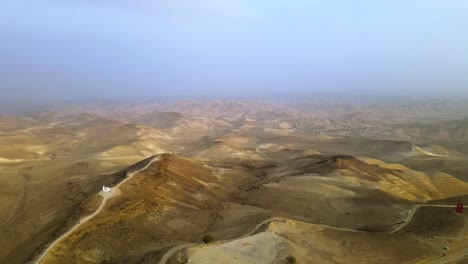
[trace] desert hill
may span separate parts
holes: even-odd
[[[209,168],[203,164],[169,154],[163,154],[156,162],[130,180],[118,190],[119,194],[108,203],[101,213],[81,227],[53,248],[43,261],[47,263],[62,263],[68,261],[87,263],[107,261],[117,258],[125,259],[147,247],[151,251],[150,246],[155,249],[161,248],[182,240],[199,240],[204,228],[214,220],[216,208],[220,206],[220,201],[216,194],[216,190],[210,191],[216,187],[217,178]],[[122,242],[116,245],[115,238]],[[98,246],[101,250],[97,251]]]
[[[363,232],[364,240],[371,239],[373,233],[379,233],[383,236],[405,222],[404,208],[411,209],[411,202],[424,202],[468,193],[468,185],[447,175],[439,181],[432,179],[439,176],[412,171],[404,166],[395,166],[373,159],[371,164],[351,156],[337,156],[315,155],[297,158],[287,163],[268,164],[260,162],[232,164],[229,169],[218,167],[219,163],[210,163],[164,154],[159,159],[119,188],[118,193],[99,214],[54,246],[44,259],[45,263],[59,263],[70,260],[82,263],[94,263],[104,261],[118,263],[155,260],[162,257],[165,248],[181,244],[189,246],[199,243],[204,234],[209,233],[217,240],[233,239],[240,230],[246,230],[269,218],[280,217],[317,225],[319,229],[312,229],[310,236],[320,240],[324,239],[318,230],[336,230],[354,238],[354,232]],[[305,248],[300,244],[293,244],[271,235],[260,233],[226,243],[227,247],[238,247],[246,243],[260,243],[265,239],[271,243],[280,243],[288,254],[296,252],[293,248]],[[172,254],[171,258],[178,258],[183,254],[195,261],[206,261],[210,254],[216,254],[202,247],[203,251],[189,249],[186,253]],[[420,252],[433,250],[431,246],[415,238],[395,236],[393,243],[420,243]],[[256,249],[255,245],[252,250],[268,251],[259,254],[266,254],[274,259],[288,257],[275,249],[278,255],[267,253],[270,249]],[[352,249],[342,248],[339,255],[352,254]],[[245,174],[243,180],[230,178],[239,173]],[[407,253],[406,260],[421,255]],[[288,232],[305,234],[292,227]],[[238,213],[224,215],[234,207]],[[240,253],[236,253],[240,259],[246,258]],[[307,259],[311,257],[306,254],[300,257]],[[454,218],[458,223],[463,225],[459,218]],[[406,178],[400,175],[414,174]],[[233,204],[226,207],[228,201]],[[419,229],[413,233],[419,235]],[[245,219],[238,217],[245,214]]]
[[[0,263],[34,263],[42,256],[41,263],[176,263],[185,257],[196,263],[211,261],[212,255],[229,250],[226,261],[235,256],[240,262],[282,262],[291,254],[301,262],[331,263],[348,259],[355,263],[385,263],[397,259],[402,263],[437,259],[443,254],[458,256],[460,249],[466,246],[466,216],[454,213],[454,204],[468,198],[468,140],[465,136],[464,106],[442,102],[420,103],[398,102],[374,104],[325,104],[304,100],[290,102],[283,100],[212,100],[208,99],[168,100],[140,100],[94,101],[48,106],[28,114],[0,117],[0,238]],[[116,188],[109,193],[102,192],[102,185]],[[443,246],[449,246],[453,251],[447,252]],[[204,245],[203,239],[213,241]]]

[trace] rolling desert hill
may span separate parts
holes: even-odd
[[[455,203],[468,200],[468,138],[466,134],[466,101],[419,101],[327,104],[305,99],[292,101],[282,100],[225,99],[125,100],[91,101],[49,105],[28,113],[0,117],[0,263],[209,263],[219,261],[223,263],[287,263],[293,258],[302,263],[442,263],[466,261],[465,250],[468,246],[467,213],[455,213]],[[102,192],[102,186],[110,186],[111,192]]]

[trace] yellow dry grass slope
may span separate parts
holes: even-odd
[[[131,179],[120,187],[120,195],[110,200],[103,211],[77,230],[65,238],[53,248],[43,261],[47,263],[61,263],[69,261],[83,263],[94,263],[117,258],[149,246],[157,247],[181,239],[186,239],[197,236],[210,221],[212,217],[210,211],[220,205],[215,196],[209,190],[216,182],[216,178],[211,175],[211,170],[201,164],[174,155],[164,154],[159,161],[155,162],[143,171],[137,174]]]

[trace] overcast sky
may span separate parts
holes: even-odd
[[[468,1],[456,0],[366,0],[277,1],[265,0],[74,0],[3,0],[0,9],[0,85],[3,100],[30,100],[171,95],[240,95],[326,91],[364,91],[446,95],[468,95]]]

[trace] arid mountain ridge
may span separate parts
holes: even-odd
[[[456,252],[466,246],[467,216],[455,214],[451,205],[468,197],[467,172],[468,123],[464,105],[442,101],[423,102],[417,105],[323,105],[307,102],[272,102],[245,100],[211,100],[155,101],[139,102],[88,102],[66,105],[52,105],[27,115],[0,117],[0,164],[2,181],[0,187],[1,208],[0,223],[2,236],[0,262],[9,263],[35,262],[42,255],[41,263],[156,263],[177,263],[186,258],[195,263],[208,263],[218,250],[233,252],[226,257],[239,259],[240,263],[282,263],[292,254],[302,263],[331,263],[348,258],[354,263],[392,263],[396,258],[401,263],[438,259],[444,252],[440,249],[447,243]],[[100,191],[102,186],[116,186],[123,181],[107,201]],[[398,255],[389,248],[396,245],[405,253]],[[203,238],[207,236],[216,242],[203,246]],[[426,214],[439,221],[424,222]],[[330,247],[315,247],[316,243],[329,243]],[[81,225],[80,221],[90,215],[94,216]],[[414,251],[406,250],[411,245],[417,245]],[[388,241],[379,246],[379,238]]]

